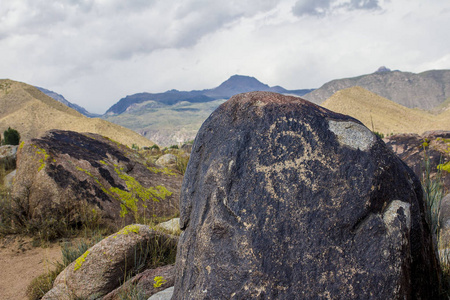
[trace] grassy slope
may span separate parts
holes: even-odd
[[[41,135],[48,130],[55,129],[70,130],[80,132],[89,132],[101,134],[119,142],[130,146],[134,143],[140,146],[148,146],[154,143],[129,129],[113,124],[101,119],[90,119],[39,91],[39,90],[27,84],[8,80],[11,85],[7,93],[3,90],[0,90],[0,133],[10,127],[18,130],[23,140],[36,137]],[[0,83],[6,81],[1,79]]]
[[[333,111],[349,115],[359,120],[370,129],[384,134],[399,133],[422,133],[428,130],[433,130],[437,129],[446,130],[450,130],[450,111],[445,111],[437,116],[423,110],[407,108],[360,87],[353,87],[338,91],[323,103],[322,106]]]

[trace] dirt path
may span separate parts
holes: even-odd
[[[54,262],[61,259],[61,253],[60,246],[56,244],[52,245],[48,248],[32,247],[30,239],[26,239],[19,237],[7,237],[0,239],[0,299],[5,300],[20,300],[27,299],[26,294],[26,289],[29,283],[37,276],[46,272],[49,268],[52,269]]]

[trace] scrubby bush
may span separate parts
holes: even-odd
[[[439,250],[440,246],[444,246],[440,237],[441,225],[439,221],[440,217],[440,210],[441,204],[444,194],[444,186],[442,176],[442,171],[438,166],[437,171],[433,176],[432,171],[431,163],[426,151],[427,146],[423,145],[424,151],[424,159],[422,165],[422,176],[421,181],[424,193],[424,197],[426,209],[426,217],[432,233],[435,250]],[[446,295],[446,297],[450,297],[450,252],[445,248],[438,251],[441,275],[438,277],[442,278],[441,289],[442,294]]]
[[[5,132],[4,130],[4,135],[3,144],[6,145],[19,145],[20,139],[20,135],[18,131],[9,127],[8,128]]]
[[[15,234],[24,234],[32,237],[36,244],[49,242],[59,238],[72,237],[82,232],[93,232],[99,230],[106,232],[112,232],[112,228],[108,228],[104,222],[99,212],[85,201],[75,201],[69,197],[61,203],[54,203],[54,207],[40,210],[39,214],[35,213],[32,203],[30,201],[30,186],[24,186],[21,193],[17,196],[13,196],[8,189],[3,188],[0,193],[0,235]]]
[[[376,131],[373,131],[374,134],[380,138],[382,139],[386,136],[384,134]]]

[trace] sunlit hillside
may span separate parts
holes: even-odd
[[[0,92],[0,134],[9,127],[16,129],[21,135],[22,139],[27,139],[37,137],[41,135],[48,130],[55,129],[97,133],[127,145],[149,146],[154,143],[131,130],[104,120],[95,118],[88,118],[74,110],[44,94],[36,88],[27,84],[10,80],[0,80],[1,87]]]
[[[336,92],[321,105],[333,111],[349,115],[359,120],[370,129],[384,134],[399,133],[422,133],[429,130],[450,130],[450,110],[444,110],[438,114],[433,114],[424,110],[412,109],[405,107],[360,87],[352,87]]]

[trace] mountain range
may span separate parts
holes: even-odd
[[[115,115],[123,113],[131,106],[148,101],[154,101],[166,105],[173,105],[182,101],[185,101],[191,103],[201,103],[208,102],[220,99],[227,99],[236,94],[254,91],[269,91],[286,94],[291,94],[299,96],[302,96],[312,91],[312,89],[292,90],[287,90],[279,86],[271,87],[258,81],[256,78],[248,76],[234,75],[217,87],[212,89],[185,91],[172,90],[162,93],[140,93],[128,96],[121,99],[107,110],[105,115]]]
[[[386,69],[374,73],[351,78],[337,79],[326,83],[319,88],[303,96],[303,98],[317,104],[320,104],[340,90],[355,86],[359,86],[363,88],[406,107],[411,108],[418,108],[430,110],[439,105],[450,97],[450,70],[431,70],[417,74],[408,72],[394,71]]]
[[[431,70],[417,74],[409,72],[392,71],[384,66],[373,73],[350,78],[338,79],[328,82],[316,89],[287,90],[279,86],[271,87],[250,76],[234,75],[217,87],[210,89],[187,91],[170,90],[163,93],[140,93],[127,96],[121,99],[107,110],[101,118],[131,129],[160,145],[166,146],[183,142],[194,138],[198,129],[211,112],[234,94],[252,91],[269,91],[298,96],[342,113],[349,114],[363,121],[367,127],[386,134],[402,132],[415,132],[422,133],[427,128],[448,129],[445,121],[440,113],[439,123],[442,128],[434,126],[437,114],[447,109],[447,104],[450,100],[450,70]],[[415,126],[409,128],[404,121],[410,117],[415,120]],[[367,116],[372,122],[367,123]],[[327,98],[332,100],[324,102]],[[360,88],[348,89],[354,87]]]

